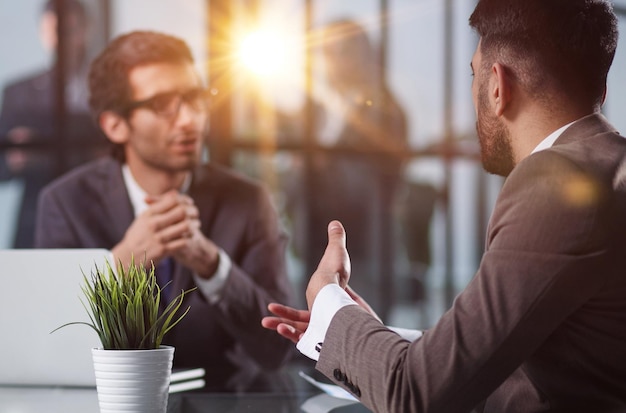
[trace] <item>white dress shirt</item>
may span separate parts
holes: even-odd
[[[316,361],[319,359],[319,355],[326,333],[335,314],[342,308],[347,305],[358,305],[345,291],[336,284],[330,284],[322,288],[315,299],[311,312],[309,326],[297,344],[297,349],[306,356]],[[532,152],[533,153],[550,148],[562,133],[575,122],[575,121],[561,127],[552,133],[538,144]],[[398,328],[394,327],[387,327],[391,330],[394,331],[402,337],[409,341],[414,341],[418,339],[423,335],[423,331]]]
[[[228,278],[232,264],[229,256],[218,246],[219,262],[214,276],[207,280],[193,273],[193,277],[198,290],[204,295],[208,302],[213,304],[219,300],[221,292]],[[128,166],[125,164],[122,168],[123,177],[128,194],[136,217],[145,211],[148,207],[146,200],[147,194],[139,185],[134,178]],[[185,180],[180,190],[181,193],[186,193],[191,183],[191,174],[189,174]]]

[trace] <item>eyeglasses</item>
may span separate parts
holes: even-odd
[[[138,108],[145,108],[150,110],[159,116],[166,118],[173,118],[178,114],[183,102],[187,104],[189,107],[198,112],[203,112],[207,110],[210,96],[209,91],[203,88],[195,88],[182,93],[177,91],[165,92],[157,94],[149,98],[142,100],[129,102],[121,112],[127,116],[134,110]]]

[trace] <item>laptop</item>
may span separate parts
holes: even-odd
[[[86,304],[81,287],[83,283],[83,272],[89,279],[94,268],[104,268],[105,260],[110,259],[110,251],[103,249],[16,249],[0,251],[0,385],[43,385],[95,387],[95,378],[91,356],[91,348],[101,346],[97,333],[90,327],[83,325],[70,325],[51,333],[56,328],[66,323],[78,321],[89,322],[89,316],[81,300]]]

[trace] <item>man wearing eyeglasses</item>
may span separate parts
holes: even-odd
[[[45,188],[40,195],[36,228],[36,246],[42,248],[110,248],[115,261],[127,265],[132,258],[154,263],[160,285],[176,291],[199,287],[186,299],[191,311],[163,342],[176,347],[174,367],[205,367],[207,390],[264,390],[251,384],[257,371],[277,369],[288,357],[291,343],[260,327],[268,302],[290,302],[291,289],[286,275],[284,257],[285,237],[267,192],[261,186],[218,166],[200,163],[208,109],[207,96],[187,45],[176,37],[154,32],[133,32],[114,39],[92,64],[89,76],[90,106],[101,128],[115,147],[114,154],[71,171]]]

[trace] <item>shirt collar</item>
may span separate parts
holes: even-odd
[[[561,127],[552,133],[538,144],[530,154],[544,150],[550,148],[554,143],[567,128],[577,121],[573,121]]]
[[[148,207],[146,200],[147,194],[136,181],[131,172],[127,164],[122,165],[122,172],[124,181],[134,212],[135,216],[137,216],[144,212]],[[187,193],[191,184],[191,172],[186,177],[181,187],[180,192],[183,193]]]

